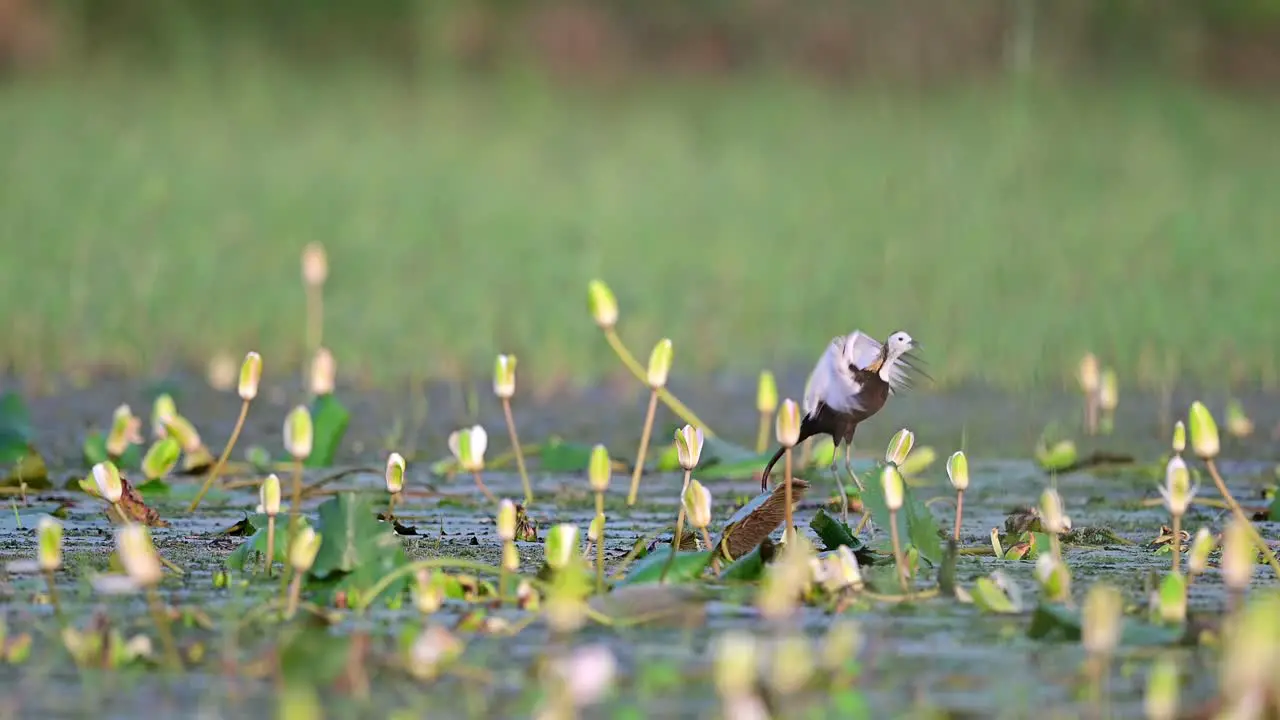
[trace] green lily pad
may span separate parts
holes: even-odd
[[[1080,642],[1082,617],[1080,610],[1057,604],[1040,603],[1034,611],[1027,633],[1029,638],[1050,641]],[[1130,646],[1165,646],[1179,644],[1184,640],[1185,628],[1181,625],[1161,625],[1148,622],[1132,617],[1125,617],[1119,644]]]
[[[676,584],[697,580],[705,568],[709,565],[713,555],[712,551],[699,551],[695,552],[677,552],[663,581],[667,583]],[[670,557],[669,550],[654,552],[634,564],[620,585],[630,585],[648,582],[658,582],[665,566]]]
[[[144,449],[142,445],[131,444],[119,458],[113,460],[107,450],[105,437],[102,433],[95,431],[87,435],[82,444],[82,453],[86,466],[92,466],[102,462],[113,461],[120,470],[136,470],[140,468]]]
[[[853,535],[852,531],[846,523],[827,514],[825,510],[820,508],[816,512],[810,524],[810,528],[814,531],[823,542],[825,550],[832,551],[843,545],[848,547],[856,556],[860,564],[874,564],[874,558],[862,540]]]
[[[776,546],[769,537],[764,539],[756,548],[734,561],[722,570],[719,576],[721,580],[730,581],[752,582],[760,579],[767,564],[771,562],[776,553]]]
[[[228,568],[238,571],[244,571],[251,552],[261,555],[267,553],[268,517],[264,512],[245,517],[243,528],[237,530],[236,534],[244,534],[251,529],[253,534],[226,557],[224,563]],[[286,563],[289,540],[289,519],[287,515],[280,515],[276,517],[275,540],[272,554],[273,562]],[[310,524],[305,516],[299,516],[300,527],[306,527]]]
[[[386,523],[377,520],[371,497],[367,494],[341,493],[323,503],[319,508],[319,532],[322,537],[322,542],[309,575],[316,580],[335,582],[329,589],[362,592],[370,588],[384,576],[409,562],[403,546],[393,528]],[[393,582],[381,596],[385,602],[398,595],[407,587],[408,577]]]
[[[28,410],[22,397],[14,391],[9,391],[0,396],[0,465],[6,465],[18,462],[32,451],[33,434]]]
[[[588,468],[593,446],[582,443],[572,442],[567,442],[560,438],[553,436],[543,444],[538,455],[539,459],[539,466],[543,471],[553,472],[574,473],[585,472]]]
[[[937,524],[931,512],[919,498],[911,486],[904,486],[904,502],[899,514],[899,530],[910,544],[916,547],[922,557],[934,565],[940,563],[942,559],[941,540]],[[883,464],[877,463],[871,473],[866,475],[866,489],[862,496],[862,501],[879,528],[888,533],[890,515],[885,500],[882,486],[879,475]]]
[[[338,399],[331,393],[316,396],[309,410],[312,418],[314,435],[312,451],[305,461],[306,468],[331,467],[350,420],[350,414]]]

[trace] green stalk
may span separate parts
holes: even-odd
[[[638,487],[643,468],[644,459],[647,452],[658,399],[657,389],[651,391],[645,420],[642,430],[642,434],[633,473],[627,503],[631,507],[636,501],[638,493]]]
[[[188,508],[187,512],[194,512],[206,493],[211,487],[218,477],[237,441],[244,424],[250,404],[250,400],[244,400],[241,405],[240,412],[232,433],[219,458],[207,476],[204,483]]]
[[[660,388],[656,391],[659,398],[678,416],[687,423],[701,429],[706,437],[715,437],[715,433],[687,407],[665,388]],[[623,344],[613,328],[603,330],[607,341],[618,356],[636,378],[647,383],[647,372]]]
[[[533,493],[519,442],[509,398],[503,397],[502,403],[511,442],[525,494],[525,505],[526,509],[532,505],[533,499]]]
[[[604,594],[604,548],[605,522],[602,521],[600,525],[599,534],[596,541],[596,576],[597,594]],[[604,517],[604,497],[602,492],[596,492],[596,511],[599,516]]]
[[[673,565],[683,534],[683,526],[685,515],[685,511],[683,498],[688,488],[691,476],[691,470],[685,470],[683,485],[679,497],[679,508],[676,526],[671,546],[671,550],[668,558],[664,566],[659,579],[660,583],[664,581],[667,574]]]
[[[1255,545],[1261,550],[1276,576],[1280,578],[1280,564],[1266,542],[1258,532],[1253,524],[1229,491],[1217,470],[1216,465],[1213,459],[1206,459],[1205,462],[1220,493],[1231,508],[1233,512],[1249,531]]]

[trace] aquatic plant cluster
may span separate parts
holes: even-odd
[[[66,567],[64,508],[38,516],[28,557],[8,563],[7,574],[34,580],[28,595],[52,614],[56,632],[0,624],[0,661],[23,666],[37,652],[65,652],[81,671],[155,667],[175,674],[218,663],[232,676],[285,679],[280,712],[300,718],[324,715],[316,693],[334,688],[360,699],[374,693],[374,668],[430,685],[451,680],[493,684],[492,673],[467,661],[470,638],[545,633],[529,711],[539,718],[569,718],[609,698],[624,669],[614,647],[586,632],[687,623],[711,600],[733,601],[754,617],[759,629],[718,632],[710,646],[710,683],[723,718],[786,717],[831,701],[848,717],[876,717],[862,696],[863,612],[872,607],[931,608],[959,604],[985,615],[1024,617],[1029,638],[1078,644],[1083,654],[1073,681],[1086,701],[1105,713],[1113,667],[1121,647],[1217,646],[1221,681],[1200,711],[1222,718],[1267,717],[1280,711],[1280,595],[1273,589],[1249,592],[1261,558],[1279,578],[1280,562],[1222,477],[1220,431],[1207,406],[1197,401],[1175,426],[1169,455],[1160,462],[1158,495],[1171,520],[1152,548],[1169,554],[1169,570],[1152,580],[1148,602],[1134,606],[1118,584],[1100,581],[1077,589],[1063,547],[1082,542],[1057,479],[1084,466],[1069,438],[1042,444],[1035,454],[1048,477],[1036,507],[1021,508],[976,545],[964,545],[965,497],[984,477],[959,448],[944,463],[955,507],[941,527],[922,491],[937,454],[905,427],[850,487],[838,476],[805,525],[795,520],[821,469],[835,464],[835,446],[812,442],[798,455],[802,410],[793,398],[780,398],[772,373],[761,373],[755,407],[760,428],[752,451],[721,438],[667,388],[676,353],[670,340],[661,339],[643,366],[620,339],[618,302],[603,281],[588,284],[588,309],[621,364],[649,389],[635,460],[622,461],[603,444],[521,445],[516,426],[517,357],[500,353],[494,364],[493,393],[501,403],[511,450],[508,457],[491,457],[486,427],[459,427],[440,443],[450,454],[428,468],[433,477],[470,476],[471,500],[493,526],[493,562],[439,552],[413,558],[403,537],[420,534],[401,521],[420,495],[409,452],[390,451],[382,468],[333,469],[350,417],[335,394],[336,361],[323,345],[323,287],[329,271],[322,247],[309,245],[303,256],[312,397],[283,416],[283,457],[254,446],[243,463],[229,460],[270,366],[257,352],[247,352],[234,385],[242,403],[230,438],[216,458],[169,394],[158,394],[151,409],[151,443],[142,439],[142,420],[125,404],[115,410],[106,436],[93,433],[84,442],[87,473],[69,489],[92,496],[115,528],[107,570],[83,575],[97,596],[142,595],[153,627],[125,635],[125,624],[71,615],[58,588]],[[217,590],[247,603],[226,619],[178,609],[175,598],[194,578],[154,542],[150,529],[169,524],[150,499],[182,495],[181,478],[194,479],[187,515],[253,493],[257,507],[219,537],[240,537],[211,580]],[[6,483],[19,526],[33,496],[51,491],[46,466],[23,424],[22,400],[10,392],[0,410],[0,454],[12,466]],[[645,475],[678,471],[682,480],[669,535],[640,538],[620,557],[605,550],[633,512],[647,512]],[[719,519],[707,478],[754,480],[763,468],[770,424],[786,458],[779,481]],[[1146,664],[1145,715],[1162,719],[1183,716],[1182,681],[1189,671],[1170,650]],[[1115,376],[1089,356],[1081,364],[1085,433],[1110,433],[1118,400]],[[526,462],[537,458],[541,471],[576,477],[594,510],[587,528],[557,518],[559,497],[536,487]],[[1002,567],[962,585],[956,573],[962,556],[1033,565],[1039,598],[1030,604]],[[1224,613],[1189,613],[1189,588],[1215,571],[1226,590]],[[368,621],[374,612],[398,612],[399,642],[390,651],[376,642]],[[1182,527],[1192,505],[1219,504],[1231,513],[1222,527]],[[277,651],[246,664],[236,649],[254,631],[279,637]],[[523,497],[495,495],[484,478],[514,461]],[[653,428],[659,402],[685,423],[658,443]],[[381,473],[386,491],[340,487],[341,480]],[[618,471],[630,475],[624,502],[611,493]],[[816,614],[825,626],[817,640],[801,626]],[[1207,474],[1221,500],[1205,498],[1200,481]],[[552,521],[540,540],[533,510]],[[221,653],[209,647],[208,630],[223,637]],[[454,623],[445,620],[449,606],[467,609]]]

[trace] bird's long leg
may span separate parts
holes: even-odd
[[[863,492],[865,489],[859,478],[853,470],[851,464],[852,441],[845,444],[844,468],[849,475],[858,487],[860,492]]]
[[[833,457],[830,465],[830,469],[840,495],[841,507],[841,519],[847,526],[848,520],[848,500],[847,493],[842,480],[837,470],[837,454],[838,448],[833,447]]]

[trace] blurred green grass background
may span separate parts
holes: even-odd
[[[1153,383],[1174,374],[1213,384],[1276,384],[1280,324],[1269,321],[1280,269],[1280,143],[1280,102],[1152,79],[956,83],[922,92],[886,84],[836,88],[764,71],[716,81],[668,79],[592,89],[553,83],[528,72],[503,73],[478,81],[444,74],[409,80],[354,62],[306,73],[254,59],[215,74],[135,73],[108,66],[11,82],[0,91],[0,313],[7,325],[3,356],[19,372],[49,372],[110,364],[138,370],[257,348],[273,366],[300,367],[305,340],[298,254],[306,242],[322,241],[330,254],[326,338],[343,371],[386,382],[412,375],[487,374],[494,352],[516,352],[529,379],[591,381],[618,367],[586,312],[585,283],[604,278],[620,297],[622,336],[642,359],[658,337],[672,337],[680,373],[807,365],[832,335],[857,327],[881,336],[903,327],[920,339],[940,384],[974,380],[1012,387],[1061,383],[1087,348],[1127,377]]]

